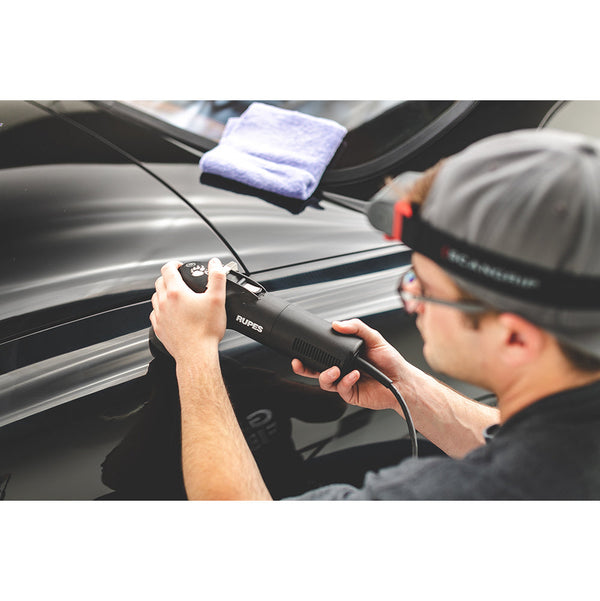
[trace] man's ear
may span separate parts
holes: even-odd
[[[498,322],[501,326],[499,331],[501,350],[503,359],[507,364],[515,367],[535,361],[544,351],[549,343],[549,336],[546,332],[525,319],[513,313],[503,313],[498,316]]]

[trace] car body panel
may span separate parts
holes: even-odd
[[[155,178],[122,156],[85,133],[29,105],[28,119],[21,113],[20,124],[13,125],[9,108],[5,104],[3,112],[4,125],[0,140],[13,155],[1,164],[0,179],[2,222],[8,234],[3,242],[0,300],[2,307],[2,325],[0,341],[59,323],[148,298],[160,268],[166,261],[181,255],[207,256],[216,253],[231,256],[224,244],[195,212]],[[21,136],[21,128],[27,129],[27,135]]]
[[[0,103],[4,124],[0,145],[15,151],[0,172],[4,223],[11,234],[4,257],[0,301],[3,308],[0,333],[0,474],[4,498],[56,499],[115,498],[183,498],[179,463],[178,402],[167,357],[153,358],[148,338],[150,298],[161,265],[168,260],[216,256],[248,263],[263,276],[266,287],[328,318],[399,310],[393,282],[410,257],[405,246],[384,242],[361,215],[328,202],[294,213],[267,200],[200,184],[197,159],[174,145],[179,162],[141,162],[88,128],[34,104]],[[230,383],[237,382],[237,404],[249,438],[275,493],[283,495],[302,491],[290,476],[303,466],[301,447],[320,442],[321,431],[291,425],[322,422],[335,431],[345,408],[337,398],[322,402],[321,391],[293,376],[288,361],[233,331],[222,342],[222,358]],[[271,378],[293,391],[295,398],[316,397],[318,401],[282,405],[269,385],[265,394],[244,394],[252,386],[261,390]],[[163,475],[161,487],[144,469],[152,460]],[[333,236],[321,215],[332,215],[332,223],[345,234]],[[223,238],[222,230],[234,239],[233,249]],[[169,440],[169,445],[143,443],[150,440]],[[13,119],[9,109],[19,111],[19,120]],[[216,219],[216,226],[204,214],[205,210]],[[338,302],[341,290],[348,304]],[[328,281],[336,280],[334,294]],[[278,417],[265,422],[266,414]]]

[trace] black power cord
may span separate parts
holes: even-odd
[[[393,393],[399,404],[403,412],[407,425],[411,442],[412,456],[418,458],[418,447],[416,431],[407,405],[402,396],[393,383],[386,375],[364,359],[360,357],[356,357],[357,368],[375,379]]]

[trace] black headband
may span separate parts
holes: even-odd
[[[401,241],[413,250],[426,256],[448,271],[487,288],[524,300],[559,309],[600,310],[600,278],[577,275],[538,267],[521,261],[510,258],[468,243],[438,229],[421,219],[419,212],[419,205],[401,201],[396,203],[392,238]]]

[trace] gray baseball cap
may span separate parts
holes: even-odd
[[[489,137],[446,159],[436,177],[422,209],[396,202],[392,211],[389,201],[375,199],[367,214],[374,225],[440,264],[463,289],[501,311],[514,312],[552,333],[559,339],[593,356],[600,357],[600,141],[580,135],[551,130],[522,130]]]

